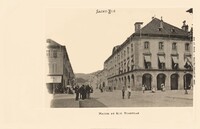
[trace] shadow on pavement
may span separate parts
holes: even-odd
[[[76,100],[72,98],[68,98],[66,99],[53,99],[51,102],[51,108],[79,108],[79,101],[74,101]]]
[[[97,100],[96,98],[89,98],[91,99],[80,100],[79,102],[79,106],[82,108],[96,108],[101,107],[105,107],[107,106]]]

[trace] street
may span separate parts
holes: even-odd
[[[145,93],[142,93],[142,91],[132,91],[130,100],[129,98],[128,100],[127,93],[125,93],[125,99],[122,99],[122,95],[121,90],[115,90],[112,92],[106,92],[101,93],[100,90],[95,90],[93,91],[95,92],[91,93],[91,97],[92,98],[83,100],[79,99],[77,102],[75,99],[75,94],[55,94],[51,102],[51,107],[54,108],[88,108],[117,107],[189,107],[193,106],[193,91],[191,90],[188,91],[188,95],[187,93],[186,95],[184,90],[168,90],[164,92],[160,91],[156,91],[155,93],[151,93],[150,91],[145,91]]]

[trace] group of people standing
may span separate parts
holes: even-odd
[[[131,93],[131,89],[129,85],[127,88],[127,93],[128,99],[130,99]],[[122,91],[122,97],[124,100],[125,96],[125,92],[126,92],[125,86],[123,86]]]
[[[105,90],[105,86],[100,86],[99,89],[101,92],[102,94]]]
[[[74,99],[79,100],[79,98],[83,100],[87,98],[88,100],[90,97],[90,93],[93,93],[93,88],[91,86],[87,85],[82,85],[80,88],[79,85],[76,85],[74,89],[75,90],[76,98]]]
[[[144,84],[143,83],[142,88],[143,94],[147,88],[148,87]],[[161,85],[161,91],[165,92],[163,91],[165,91],[165,86],[163,82]],[[155,88],[153,86],[151,89],[152,94],[153,93],[155,93]]]

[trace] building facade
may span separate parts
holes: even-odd
[[[97,88],[101,89],[102,88],[106,89],[106,88],[108,85],[107,81],[108,83],[107,78],[108,77],[107,74],[108,74],[106,70],[104,69],[100,71],[96,74],[97,80]]]
[[[184,20],[183,25],[181,29],[165,22],[161,19],[153,18],[148,24],[141,28],[142,22],[135,22],[135,31],[125,42],[120,45],[114,47],[112,53],[104,63],[104,70],[107,71],[107,86],[114,88],[121,89],[123,85],[124,87],[131,86],[132,90],[142,90],[142,85],[146,85],[146,90],[150,90],[154,88],[161,91],[161,86],[162,82],[165,86],[165,89],[168,90],[190,89],[193,84],[193,53],[192,32],[188,30],[188,24],[187,26]]]
[[[75,76],[69,59],[67,51],[65,46],[61,45],[58,43],[50,39],[47,39],[47,44],[48,42],[46,53],[48,61],[47,78],[47,88],[50,94],[51,93],[72,93],[72,86],[74,85],[75,81]]]

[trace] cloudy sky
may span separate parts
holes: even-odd
[[[134,23],[139,21],[140,22],[144,22],[143,26],[150,22],[153,16],[160,19],[162,15],[164,21],[171,24],[181,28],[181,27],[185,19],[190,28],[192,25],[192,14],[187,13],[186,10],[189,8],[143,8],[145,9],[139,8],[135,9],[129,8],[130,9],[116,8],[47,8],[45,11],[45,30],[46,38],[52,39],[61,44],[66,46],[73,69],[75,73],[88,73],[103,69],[103,64],[106,59],[111,55],[112,49],[115,46],[123,43],[134,31]],[[100,10],[107,10],[109,9],[116,11],[110,14],[106,13],[100,13],[96,14],[97,9]]]

